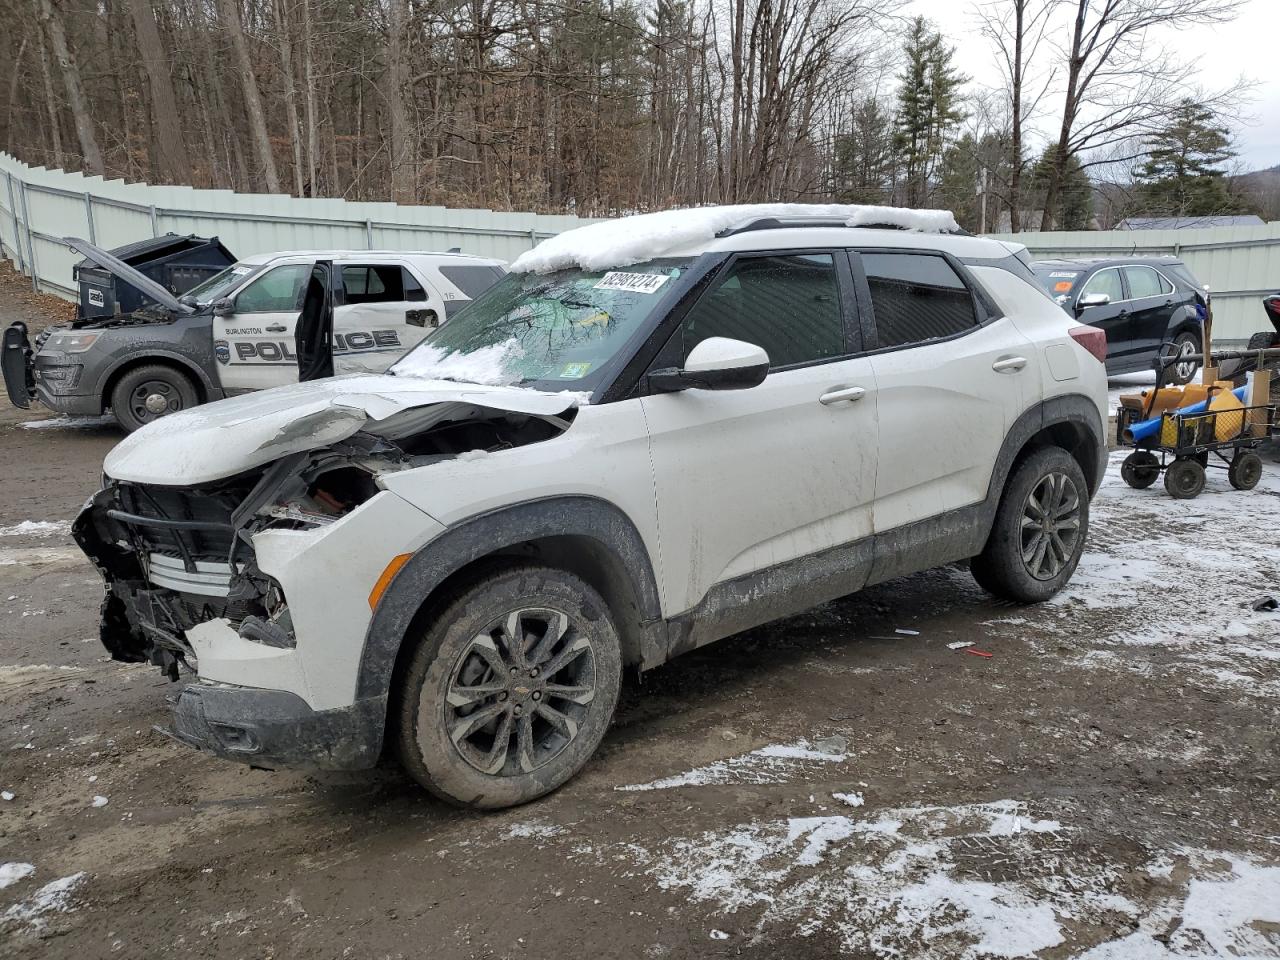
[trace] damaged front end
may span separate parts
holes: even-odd
[[[504,411],[456,401],[408,409],[315,450],[295,450],[234,475],[177,486],[134,475],[126,479],[109,476],[72,524],[73,537],[102,573],[106,589],[101,612],[101,641],[114,660],[152,663],[174,682],[185,672],[200,675],[178,697],[171,734],[189,745],[263,766],[282,765],[348,769],[370,764],[377,756],[385,701],[353,704],[332,692],[317,696],[306,683],[327,673],[355,679],[345,664],[337,669],[330,651],[358,659],[363,632],[354,610],[369,617],[368,584],[387,564],[381,553],[412,550],[442,528],[380,485],[382,475],[551,439],[569,426],[574,415]],[[272,450],[302,443],[294,421],[271,434]],[[339,524],[367,504],[366,519],[353,526]],[[300,418],[315,427],[322,413],[310,410]],[[342,423],[351,407],[331,408]],[[174,433],[171,417],[157,433]],[[125,442],[138,447],[145,430]],[[115,466],[138,454],[127,450]],[[299,652],[312,658],[303,667]],[[207,654],[215,669],[200,662]]]

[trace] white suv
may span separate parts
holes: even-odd
[[[1105,469],[1105,337],[1065,315],[1040,288],[1021,247],[959,234],[950,214],[873,207],[763,205],[675,211],[586,226],[548,241],[515,262],[512,272],[382,375],[339,377],[239,397],[159,420],[126,439],[105,460],[106,483],[75,522],[75,536],[107,578],[101,639],[117,660],[151,660],[177,680],[181,664],[199,673],[177,696],[171,734],[189,745],[259,766],[371,767],[388,743],[428,790],[455,803],[488,809],[529,801],[565,783],[596,749],[612,718],[624,666],[648,669],[684,651],[897,576],[965,559],[981,585],[1007,599],[1033,603],[1053,595],[1071,576],[1086,541],[1089,501]],[[311,319],[322,331],[327,312],[317,300]]]

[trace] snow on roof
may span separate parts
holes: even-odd
[[[668,252],[710,242],[722,231],[760,218],[825,218],[842,220],[848,226],[888,226],[923,232],[951,232],[960,229],[949,210],[916,210],[892,207],[839,204],[797,204],[775,203],[713,206],[655,212],[589,224],[551,237],[516,259],[511,266],[512,272],[547,272],[574,267],[593,271],[634,264],[661,256]]]

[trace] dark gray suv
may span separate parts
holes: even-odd
[[[1165,343],[1179,355],[1200,354],[1203,341],[1203,324],[1208,308],[1208,294],[1180,259],[1169,256],[1149,257],[1034,261],[1033,269],[1050,294],[1064,310],[1082,322],[1102,329],[1107,335],[1107,374],[1118,374],[1153,369],[1155,357]],[[1181,385],[1191,381],[1200,364],[1188,361],[1174,365],[1168,378]]]

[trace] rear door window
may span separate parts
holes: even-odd
[[[876,348],[896,347],[954,336],[978,327],[979,321],[973,296],[950,263],[941,255],[909,253],[861,253],[860,257],[870,290],[876,331]]]
[[[1154,269],[1144,266],[1126,266],[1124,271],[1130,294],[1130,298],[1135,299],[1159,296],[1163,294],[1171,293],[1173,289],[1169,282]]]
[[[428,300],[426,290],[416,277],[407,268],[401,267],[404,293],[404,300],[408,302],[424,302]]]
[[[357,304],[405,301],[405,295],[402,268],[399,264],[350,264],[342,266],[342,277],[346,304]]]
[[[833,359],[847,353],[835,261],[830,253],[742,257],[719,282],[698,301],[684,319],[682,326],[684,356],[705,339],[716,337],[736,339],[762,347],[768,355],[772,369]]]
[[[444,265],[439,267],[440,273],[451,283],[470,299],[475,299],[503,276],[503,272],[493,267],[485,265]]]

